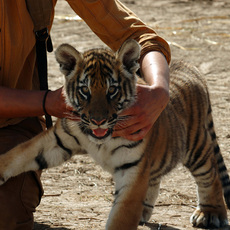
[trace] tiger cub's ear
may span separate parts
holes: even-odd
[[[140,52],[141,48],[139,44],[139,43],[132,39],[125,41],[117,53],[117,57],[121,62],[126,69],[131,73],[135,73],[139,68],[139,64],[138,61],[140,57]]]
[[[60,69],[62,73],[66,76],[69,76],[74,69],[78,66],[78,64],[82,62],[83,58],[82,54],[75,49],[75,48],[68,44],[63,44],[59,46],[55,52],[56,59],[57,61],[60,65]]]

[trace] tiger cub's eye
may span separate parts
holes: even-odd
[[[115,94],[117,91],[117,87],[115,86],[110,86],[108,90],[108,93],[111,95]]]
[[[82,93],[87,94],[89,93],[89,88],[87,86],[83,86],[82,88],[81,86]]]

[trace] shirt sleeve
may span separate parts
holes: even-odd
[[[135,39],[142,46],[141,57],[145,54],[150,51],[158,51],[163,53],[168,63],[170,62],[171,58],[170,48],[168,44],[164,39],[157,35],[155,31],[149,27],[136,16],[133,12],[123,5],[120,1],[116,0],[67,0],[72,9],[82,18],[96,35],[113,50],[118,50],[125,40],[130,39]]]

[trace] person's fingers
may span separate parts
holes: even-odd
[[[121,136],[131,141],[138,141],[143,139],[149,131],[150,130],[152,126],[150,125],[148,126],[147,126],[143,128],[132,134],[124,135],[126,134],[122,135],[117,135],[120,136]]]
[[[80,121],[81,120],[80,116],[78,116],[75,112],[71,111],[67,111],[63,113],[63,117],[67,118],[68,119],[76,121]]]
[[[147,127],[151,127],[148,120],[146,119],[144,115],[140,115],[140,116],[131,118],[126,121],[122,121],[121,123],[117,122],[119,123],[115,126],[113,136],[122,136],[126,138],[127,136],[132,135],[138,132],[144,128]]]
[[[130,126],[136,125],[137,123],[144,122],[145,124],[146,119],[144,118],[146,118],[144,114],[136,114],[138,115],[126,116],[119,117],[119,119],[117,123],[114,128],[115,131],[126,129],[128,128],[130,131],[130,132],[134,131],[133,132],[137,131],[137,127],[135,131],[135,126],[134,126],[132,131],[132,128]]]
[[[130,116],[136,114],[140,114],[143,110],[140,106],[140,105],[136,103],[137,104],[135,104],[132,106],[128,108],[127,108],[118,115],[120,116]]]

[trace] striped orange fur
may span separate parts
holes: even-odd
[[[230,183],[228,173],[216,139],[211,111],[211,106],[207,86],[204,78],[196,68],[183,62],[173,62],[170,67],[170,102],[145,138],[139,141],[130,141],[120,137],[112,138],[113,129],[115,125],[124,123],[127,118],[120,115],[123,110],[133,104],[136,98],[136,83],[139,78],[136,73],[139,67],[138,63],[140,52],[140,47],[133,39],[124,43],[120,50],[115,53],[107,49],[94,49],[81,53],[68,44],[61,45],[56,52],[56,58],[65,77],[66,102],[75,108],[75,112],[81,117],[81,121],[73,121],[66,118],[58,120],[54,127],[0,156],[0,184],[4,183],[11,177],[26,171],[42,169],[57,166],[77,154],[89,154],[104,169],[111,173],[115,182],[115,196],[112,208],[106,226],[107,230],[133,230],[137,228],[139,222],[146,222],[150,219],[159,190],[161,178],[172,170],[180,162],[189,169],[197,184],[198,203],[197,208],[192,215],[190,220],[193,226],[207,228],[219,228],[228,224],[227,215],[225,204],[230,208]]]

